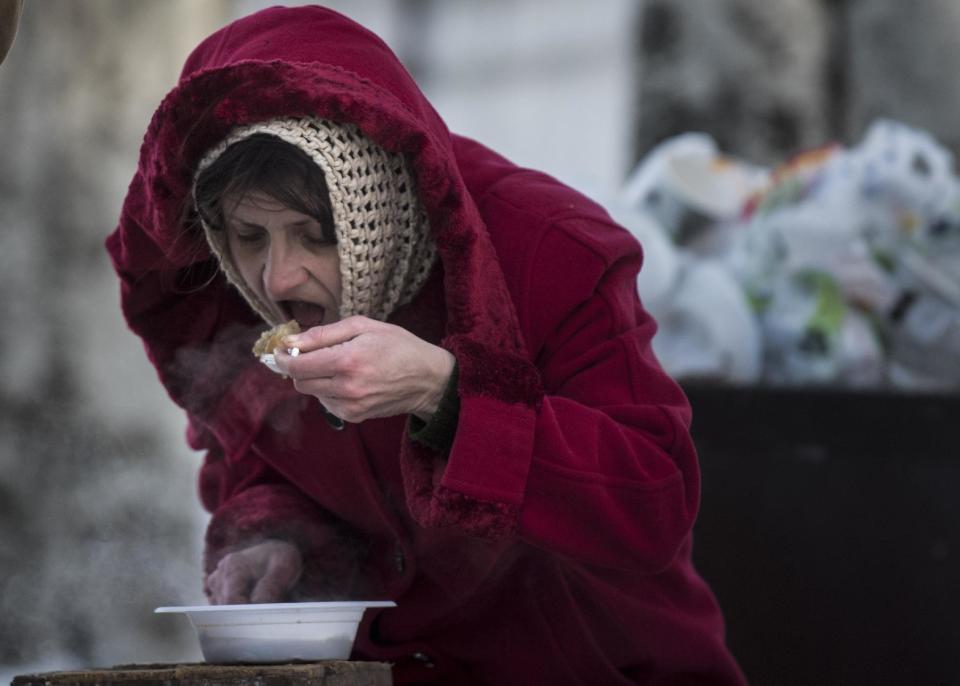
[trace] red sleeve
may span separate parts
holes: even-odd
[[[266,539],[281,539],[295,544],[303,557],[304,568],[292,599],[318,599],[351,597],[359,590],[354,586],[361,579],[358,553],[360,548],[341,524],[262,460],[253,446],[240,454],[228,458],[213,436],[192,419],[187,438],[193,448],[206,451],[200,472],[199,485],[201,502],[212,515],[206,533],[204,556],[205,573],[210,574],[224,555]]]
[[[582,231],[551,231],[532,260],[528,307],[518,307],[529,341],[540,327],[544,332],[531,354],[534,360],[524,364],[464,340],[447,340],[460,365],[461,409],[456,437],[448,461],[406,440],[403,453],[411,510],[424,526],[459,525],[467,534],[495,538],[515,536],[555,554],[593,565],[649,573],[661,570],[671,562],[692,528],[699,500],[699,475],[695,451],[688,431],[689,407],[681,389],[662,371],[649,346],[656,325],[640,305],[635,287],[641,255],[634,241],[615,236],[616,249],[599,250],[580,238]],[[527,379],[523,386],[540,395],[536,400],[502,395],[497,378]]]

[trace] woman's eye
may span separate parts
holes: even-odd
[[[328,246],[333,244],[328,239],[322,236],[317,236],[306,233],[304,233],[301,238],[306,246],[314,248]]]
[[[263,239],[263,234],[259,232],[236,232],[235,236],[238,242],[246,244],[255,244],[259,242]]]

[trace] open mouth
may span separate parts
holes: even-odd
[[[284,301],[279,304],[285,313],[297,321],[300,325],[301,329],[305,330],[323,323],[326,313],[326,308],[318,304],[301,301]]]

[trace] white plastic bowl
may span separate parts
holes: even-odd
[[[182,613],[187,615],[196,630],[204,659],[211,663],[257,663],[348,659],[364,609],[376,607],[396,607],[393,601],[349,601],[263,604],[157,607],[155,613]]]

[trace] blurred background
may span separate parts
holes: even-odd
[[[960,509],[956,503],[960,369],[960,210],[952,157],[959,148],[960,5],[952,0],[427,0],[344,0],[325,3],[366,25],[392,45],[453,131],[475,137],[521,164],[542,169],[598,199],[643,241],[647,256],[640,293],[661,324],[655,349],[691,396],[704,476],[702,513],[696,532],[696,562],[725,607],[730,645],[753,684],[947,684],[960,680],[958,561]],[[0,461],[0,680],[31,671],[200,659],[185,618],[151,615],[155,606],[202,603],[200,551],[204,523],[194,483],[199,460],[183,443],[184,418],[168,399],[119,312],[118,285],[102,245],[115,224],[148,121],[195,43],[227,22],[269,4],[247,0],[31,0],[24,5],[16,40],[0,70]]]

